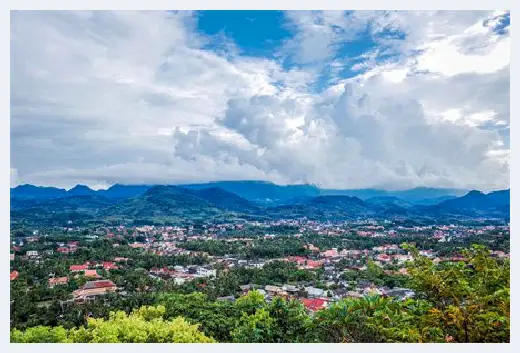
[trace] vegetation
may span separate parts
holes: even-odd
[[[464,261],[438,264],[420,255],[415,247],[406,245],[415,260],[407,264],[409,275],[407,285],[417,293],[413,299],[401,300],[376,296],[343,299],[310,316],[301,302],[276,297],[269,302],[255,290],[233,302],[212,300],[219,294],[210,291],[227,286],[236,288],[241,276],[252,276],[250,280],[262,280],[258,273],[245,271],[229,272],[206,293],[174,293],[167,291],[146,294],[147,300],[153,300],[154,307],[142,301],[126,302],[127,310],[101,314],[102,310],[94,311],[98,318],[87,318],[66,328],[63,324],[29,327],[24,330],[12,328],[11,342],[260,342],[488,342],[510,342],[510,260],[494,258],[486,247],[477,244],[463,251]],[[268,280],[289,281],[297,270],[276,263],[266,270]],[[27,305],[33,316],[35,308],[29,299],[19,305]],[[377,279],[378,273],[374,268],[371,276]],[[144,306],[139,309],[129,310],[133,305]],[[20,295],[24,288],[15,288]],[[94,305],[102,307],[102,302]]]
[[[32,327],[23,332],[16,329],[11,331],[11,342],[20,343],[33,343],[37,342],[54,343],[179,343],[210,343],[215,341],[198,330],[198,326],[190,324],[180,317],[170,320],[164,320],[165,307],[144,306],[134,311],[129,315],[122,311],[112,312],[108,320],[89,318],[86,327],[73,328],[68,330],[60,326],[51,328],[43,326]]]

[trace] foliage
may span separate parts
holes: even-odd
[[[170,320],[163,320],[165,308],[161,306],[155,307],[142,307],[134,311],[129,315],[121,311],[111,313],[109,319],[89,319],[86,327],[75,328],[67,330],[62,327],[56,327],[52,328],[41,326],[30,328],[23,332],[16,329],[11,330],[11,342],[21,343],[44,342],[101,343],[163,343],[167,342],[180,343],[203,343],[216,342],[211,338],[206,336],[198,330],[198,326],[190,324],[180,317]]]

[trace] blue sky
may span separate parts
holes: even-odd
[[[508,11],[219,11],[75,12],[36,11],[11,13],[11,185],[23,183],[69,187],[81,182],[97,189],[115,183],[168,183],[252,179],[286,183],[310,182],[328,188],[374,188],[401,189],[421,186],[490,189],[509,187],[509,148],[510,16]]]
[[[243,55],[252,56],[259,56],[274,57],[274,54],[281,45],[293,35],[290,30],[285,24],[284,12],[280,11],[266,11],[238,10],[232,11],[224,10],[196,11],[197,23],[197,29],[202,33],[210,37],[216,37],[212,47],[218,46],[218,39],[222,34],[227,38],[231,39],[237,46]]]

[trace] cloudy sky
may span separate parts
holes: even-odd
[[[98,188],[115,183],[135,184],[196,182],[211,180],[267,180],[279,183],[313,183],[326,188],[357,188],[374,187],[398,189],[420,186],[495,189],[509,187],[510,63],[509,11],[409,12],[269,11],[147,12],[11,12],[11,184],[52,185],[69,188],[79,183]]]

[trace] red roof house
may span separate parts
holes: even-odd
[[[84,276],[87,277],[98,278],[100,277],[97,272],[96,270],[87,270],[89,269],[85,270]]]
[[[88,266],[85,264],[81,265],[71,265],[69,269],[70,271],[74,272],[78,272],[87,270]]]
[[[315,311],[323,309],[326,307],[327,301],[323,299],[316,298],[314,299],[303,299],[302,302],[306,309],[313,311]]]
[[[118,267],[112,262],[103,262],[103,268],[106,270],[114,269],[118,269]]]
[[[49,278],[48,283],[49,287],[52,288],[57,285],[63,285],[68,283],[68,278],[66,277],[59,277],[55,278]]]
[[[15,270],[11,272],[10,275],[10,280],[12,281],[18,277],[19,276],[19,272]]]
[[[308,260],[306,264],[307,267],[310,268],[318,268],[322,266],[323,265],[323,261]]]

